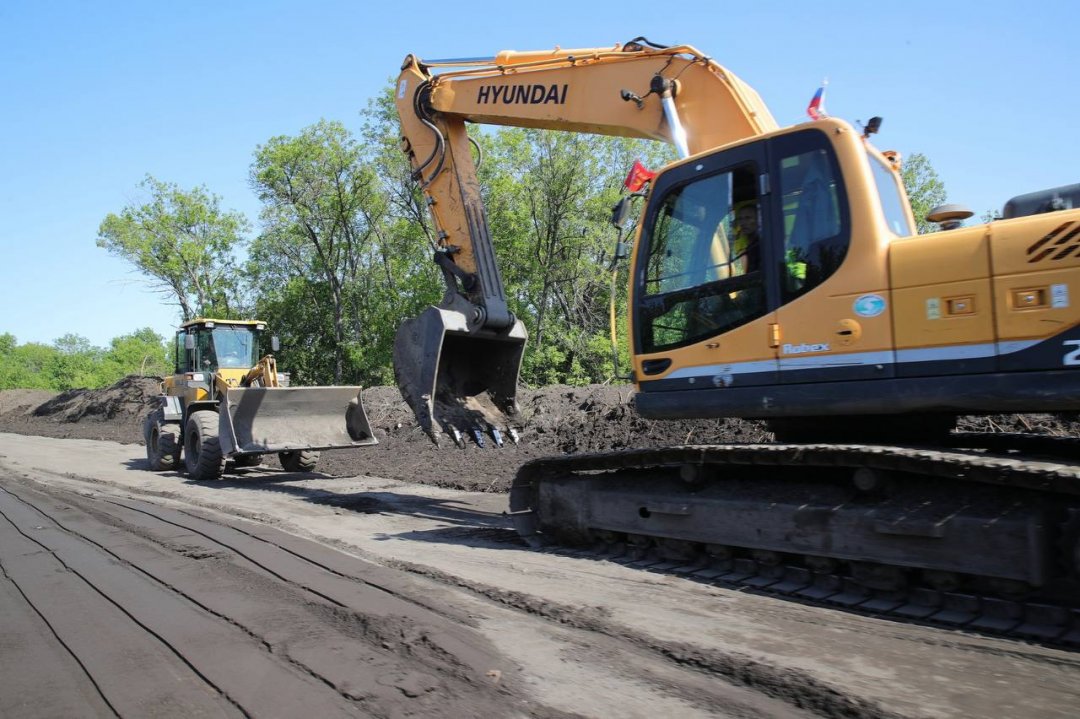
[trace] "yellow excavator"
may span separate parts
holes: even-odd
[[[521,468],[511,490],[510,511],[520,534],[533,544],[562,543],[620,547],[765,586],[853,605],[869,601],[919,617],[952,610],[955,617],[1024,626],[1032,607],[1052,607],[1040,625],[1071,636],[1080,599],[1080,477],[1076,443],[953,432],[957,415],[1080,410],[1080,208],[1080,185],[1022,196],[1007,206],[1004,220],[958,228],[965,213],[946,207],[932,219],[951,229],[918,236],[895,152],[881,152],[869,142],[880,120],[859,129],[840,119],[824,117],[781,129],[755,91],[707,55],[690,46],[660,46],[641,38],[605,48],[504,51],[492,57],[433,61],[407,55],[395,88],[403,145],[429,204],[439,241],[435,259],[447,284],[443,302],[401,325],[395,344],[395,373],[403,394],[432,438],[478,426],[504,432],[514,427],[516,385],[526,332],[506,303],[466,130],[468,123],[498,124],[654,139],[674,144],[680,158],[648,180],[630,255],[629,332],[636,410],[649,419],[764,417],[777,437],[777,444],[689,446],[536,459]]]
[[[289,387],[288,374],[278,372],[274,354],[259,355],[267,323],[255,320],[228,320],[200,318],[183,323],[175,338],[175,374],[164,379],[158,405],[144,420],[144,436],[148,462],[152,472],[184,469],[193,480],[218,480],[229,466],[248,467],[260,465],[263,454],[276,453],[285,471],[310,472],[316,468],[320,450],[377,445],[361,400],[361,386]],[[270,337],[271,351],[280,349],[277,336]]]

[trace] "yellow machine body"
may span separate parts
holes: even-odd
[[[395,93],[405,149],[428,200],[439,243],[436,258],[448,286],[443,303],[401,326],[395,348],[396,380],[426,430],[498,422],[498,412],[514,414],[517,374],[526,338],[523,326],[509,313],[465,127],[472,122],[649,138],[673,143],[681,157],[650,180],[631,256],[629,330],[638,411],[649,418],[760,417],[772,419],[880,415],[951,415],[967,412],[1075,410],[1080,407],[1080,305],[1080,210],[1064,210],[918,236],[895,153],[882,153],[844,120],[826,118],[780,129],[756,92],[725,68],[690,46],[660,47],[639,40],[606,48],[499,53],[491,58],[435,61],[406,56]],[[747,206],[757,215],[757,236],[752,254],[738,236],[736,212]]]
[[[193,412],[204,410],[217,412],[218,441],[223,455],[227,457],[266,453],[329,449],[376,444],[363,407],[358,386],[330,387],[288,387],[287,376],[278,373],[275,358],[269,354],[260,356],[260,338],[266,327],[264,322],[200,318],[183,324],[177,332],[175,348],[177,373],[164,379],[162,390],[164,404],[162,421],[179,424],[181,437]]]

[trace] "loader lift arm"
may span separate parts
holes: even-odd
[[[439,424],[457,439],[459,426],[472,431],[486,423],[499,443],[499,428],[516,412],[515,392],[526,332],[509,308],[489,231],[466,127],[467,122],[644,138],[673,143],[682,157],[777,129],[777,124],[755,91],[733,74],[691,46],[659,47],[639,38],[624,45],[602,48],[526,52],[504,51],[491,58],[424,62],[413,54],[406,57],[397,83],[396,102],[401,122],[402,144],[428,202],[437,236],[435,259],[442,271],[447,291],[441,304],[402,324],[395,343],[394,361],[397,383],[425,431],[437,442]]]

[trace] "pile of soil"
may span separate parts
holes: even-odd
[[[630,385],[593,385],[584,387],[554,386],[519,392],[521,434],[517,445],[508,440],[498,449],[489,435],[483,448],[468,440],[463,449],[447,438],[437,448],[416,423],[412,413],[395,386],[364,389],[363,402],[378,442],[378,446],[323,452],[317,470],[335,476],[370,475],[461,489],[506,492],[518,467],[527,460],[547,456],[638,447],[771,441],[763,422],[734,419],[670,421],[645,420],[635,413]],[[160,391],[160,378],[130,376],[102,390],[73,390],[56,395],[34,390],[0,390],[0,431],[56,437],[104,440],[142,444],[142,422]],[[999,415],[960,418],[961,431],[1011,431],[1076,437],[1080,424],[1064,422],[1053,415]],[[267,465],[276,466],[276,458],[268,458]]]

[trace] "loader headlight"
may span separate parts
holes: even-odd
[[[188,373],[186,376],[189,381],[200,382],[206,381],[205,373]]]

